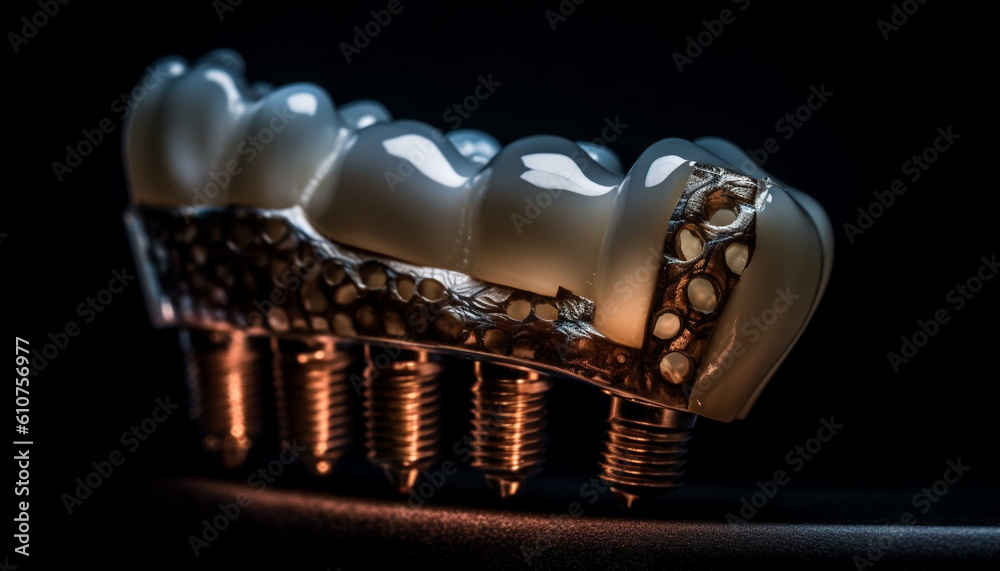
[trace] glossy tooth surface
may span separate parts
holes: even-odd
[[[388,123],[377,123],[357,132],[346,142],[331,180],[333,192],[316,192],[306,206],[306,215],[318,230],[335,241],[401,259],[411,263],[447,269],[463,269],[467,264],[473,212],[488,173],[480,173],[481,166],[465,158],[439,132],[428,125],[410,121],[397,121]]]
[[[683,141],[668,138],[655,144],[642,154],[628,174],[611,223],[605,236],[595,281],[596,327],[609,338],[632,347],[641,347],[645,338],[645,327],[658,277],[668,223],[676,206],[682,195],[691,171],[691,159]]]
[[[246,84],[234,70],[206,57],[173,84],[163,103],[161,130],[149,133],[134,133],[136,144],[144,144],[161,137],[165,153],[162,158],[167,176],[152,193],[171,198],[172,206],[217,205],[228,204],[228,180],[217,172],[224,172],[226,163],[236,158],[236,148],[231,142],[241,137],[243,131],[241,123],[246,121]]]
[[[147,92],[147,96],[127,118],[124,146],[132,200],[137,203],[170,207],[177,207],[190,201],[191,193],[189,189],[174,182],[175,175],[167,158],[169,152],[168,139],[154,134],[163,132],[167,127],[164,112],[167,97],[178,80],[189,68],[181,58],[167,57],[149,66],[158,70],[166,76]]]
[[[392,120],[392,116],[388,109],[380,103],[372,100],[359,100],[344,105],[339,108],[339,113],[343,124],[349,128],[356,131],[375,124],[389,122]]]
[[[606,229],[611,218],[621,178],[609,172],[572,141],[555,137],[539,136],[517,141],[503,148],[488,166],[492,173],[489,186],[484,195],[479,209],[474,263],[470,273],[480,279],[551,296],[556,295],[560,287],[586,297],[592,294],[594,275]]]
[[[310,84],[296,84],[273,90],[267,83],[248,86],[243,76],[243,61],[235,52],[220,49],[205,56],[188,69],[177,59],[169,60],[172,73],[142,100],[126,126],[126,149],[134,201],[141,205],[186,208],[235,204],[265,208],[285,208],[295,205],[303,194],[314,192],[323,184],[339,141],[347,135],[326,92]]]
[[[813,313],[829,278],[833,255],[833,233],[825,212],[813,199],[802,193],[784,186],[771,178],[773,183],[767,193],[757,199],[756,247],[753,256],[718,320],[716,330],[702,358],[702,364],[695,377],[690,406],[692,411],[704,416],[720,420],[743,418],[796,341]],[[743,171],[751,176],[763,178],[770,176],[736,146],[720,139],[704,138],[697,141],[698,145],[718,156],[714,164]]]
[[[339,141],[348,132],[343,127],[328,95],[319,87],[308,84],[293,84],[272,91],[258,102],[248,103],[244,112],[246,127],[239,137],[231,138],[227,143],[230,162],[222,167],[230,167],[231,181],[227,204],[273,209],[287,208],[296,205],[302,196],[318,192],[330,192],[328,172],[333,166],[332,155]]]
[[[471,129],[462,129],[449,132],[446,136],[459,152],[463,156],[483,166],[501,151],[501,145],[495,138],[484,132]]]
[[[607,147],[584,141],[576,141],[576,144],[582,148],[592,159],[596,161],[609,171],[620,176],[624,176],[624,167],[619,157]]]

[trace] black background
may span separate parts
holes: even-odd
[[[950,290],[976,273],[983,257],[996,254],[994,186],[984,140],[994,115],[989,39],[974,30],[987,17],[950,2],[927,2],[886,40],[876,24],[894,11],[889,1],[852,9],[833,3],[786,6],[717,2],[647,8],[597,0],[586,1],[552,29],[545,10],[559,11],[557,0],[528,6],[473,2],[449,6],[403,1],[403,10],[348,63],[341,49],[385,2],[356,2],[351,6],[244,2],[220,18],[208,0],[191,4],[69,3],[15,54],[7,44],[5,146],[15,180],[7,186],[2,214],[5,331],[40,347],[71,319],[81,324],[81,333],[31,380],[33,564],[66,556],[116,567],[133,558],[156,560],[136,539],[175,534],[178,549],[186,549],[184,534],[157,519],[155,511],[139,522],[120,518],[109,500],[134,471],[215,475],[199,455],[187,420],[170,420],[71,517],[59,498],[120,444],[119,435],[149,414],[156,396],[184,397],[175,334],[150,328],[137,284],[130,286],[90,323],[84,324],[75,307],[107,284],[113,269],[135,268],[120,219],[128,201],[120,147],[122,124],[110,105],[133,87],[147,65],[169,53],[192,60],[217,47],[234,48],[244,56],[250,81],[317,83],[339,104],[365,97],[382,101],[397,118],[415,119],[445,129],[445,111],[472,93],[481,74],[503,84],[461,126],[487,131],[505,144],[538,133],[589,141],[599,136],[606,118],[618,118],[629,127],[611,146],[627,166],[659,138],[718,136],[755,149],[773,136],[781,146],[764,164],[773,175],[817,198],[831,217],[837,240],[833,273],[824,299],[806,331],[746,420],[729,424],[700,422],[689,470],[691,487],[736,486],[730,504],[785,464],[785,453],[815,434],[821,418],[832,416],[846,428],[793,478],[791,488],[832,490],[828,503],[859,489],[883,490],[903,500],[943,476],[946,461],[960,458],[973,469],[959,484],[983,513],[996,515],[996,291],[1000,282],[991,281],[959,312],[945,298]],[[552,391],[549,474],[570,479],[569,494],[595,470],[607,399],[592,388],[565,382]],[[917,356],[894,373],[885,355],[942,307],[952,318]],[[851,245],[842,228],[895,179],[905,179],[908,190]],[[50,165],[107,117],[116,130],[59,183]],[[462,436],[470,366],[459,363],[450,370],[448,443]],[[726,8],[737,18],[680,73],[672,57]],[[902,172],[902,164],[933,143],[938,127],[962,135],[916,182]],[[786,141],[775,122],[806,102],[812,85],[835,94]],[[457,496],[444,496],[444,502],[490,506],[485,486],[466,473]],[[360,467],[329,486],[339,493],[369,494],[358,480],[379,475]],[[19,19],[39,10],[32,2],[16,2],[5,11],[4,32],[20,32]],[[559,487],[542,477],[524,491],[539,497]],[[694,517],[721,519],[725,512],[695,513]],[[510,509],[538,509],[524,500]]]

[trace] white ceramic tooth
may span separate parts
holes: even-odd
[[[577,145],[587,152],[589,156],[600,164],[610,172],[619,175],[624,175],[624,169],[621,161],[617,154],[604,145],[598,145],[591,142],[583,141],[576,141]]]
[[[329,192],[329,171],[333,165],[332,155],[343,132],[339,118],[328,95],[323,89],[311,84],[292,84],[273,91],[257,103],[248,104],[245,114],[248,118],[243,132],[229,142],[227,170],[231,179],[228,203],[270,209],[282,209],[297,205],[301,196],[315,192]]]
[[[810,318],[826,285],[832,265],[833,232],[825,212],[815,201],[802,193],[784,188],[775,182],[757,201],[756,243],[753,256],[721,314],[694,381],[690,409],[700,415],[720,420],[743,418],[796,341]],[[705,138],[697,141],[698,145],[718,156],[717,165],[739,170],[752,164],[751,176],[762,178],[770,176],[736,146],[722,140]]]
[[[164,107],[174,84],[189,69],[183,59],[168,56],[153,64],[149,68],[162,72],[163,78],[149,89],[143,101],[127,116],[123,146],[130,183],[131,196],[133,203],[171,207],[176,208],[190,199],[190,190],[173,184],[172,164],[168,159],[169,147],[167,140],[160,135],[165,129]]]
[[[250,96],[254,99],[260,99],[265,97],[275,89],[274,85],[268,82],[259,81],[253,83],[250,87]]]
[[[193,68],[174,83],[164,104],[162,131],[144,134],[145,140],[161,137],[165,139],[168,178],[163,181],[165,195],[180,195],[183,199],[172,203],[176,207],[227,204],[228,185],[225,177],[218,173],[225,171],[225,164],[236,157],[233,142],[240,134],[247,110],[247,87],[242,78],[232,73],[231,69],[210,60]]]
[[[632,347],[642,347],[646,333],[646,325],[659,272],[668,223],[676,206],[682,195],[691,171],[691,159],[684,141],[669,138],[653,145],[643,153],[629,172],[611,224],[605,236],[595,281],[596,325],[601,332],[613,340]]]
[[[333,192],[316,192],[306,206],[307,217],[318,230],[333,240],[421,265],[451,269],[464,269],[467,263],[473,212],[483,185],[488,178],[487,173],[480,173],[480,166],[461,156],[440,132],[425,124],[409,121],[397,121],[389,123],[377,123],[352,134],[341,152],[340,164],[332,176]]]
[[[126,130],[126,146],[133,191],[136,203],[186,209],[203,206],[237,205],[271,209],[288,208],[321,189],[328,193],[329,172],[335,165],[338,149],[348,134],[325,91],[311,84],[295,84],[276,89],[261,82],[248,87],[243,77],[243,59],[231,50],[218,50],[203,57],[188,71],[176,60],[171,65],[176,70],[139,105]]]
[[[342,124],[352,130],[359,130],[377,123],[384,123],[392,120],[392,116],[388,109],[380,103],[372,100],[360,100],[345,104],[339,108]]]
[[[193,67],[212,66],[226,69],[233,74],[243,76],[246,67],[245,61],[239,53],[233,50],[226,48],[221,48],[206,53],[200,58],[196,60]]]
[[[552,296],[562,287],[586,298],[592,294],[594,274],[606,229],[611,218],[621,179],[605,169],[572,141],[555,137],[539,136],[517,141],[503,148],[489,164],[491,179],[480,206],[473,250],[475,254],[471,275],[480,279]]]
[[[447,138],[461,155],[483,166],[499,153],[502,147],[500,143],[495,138],[484,132],[472,129],[462,129],[448,132]]]

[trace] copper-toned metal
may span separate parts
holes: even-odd
[[[366,430],[366,442],[369,460],[381,468],[401,495],[411,491],[421,472],[429,468],[439,451],[441,423],[440,416],[440,389],[439,376],[443,368],[441,356],[423,352],[380,350],[366,345],[365,352],[366,367],[364,374]]]
[[[272,351],[274,355],[274,371],[280,436],[286,445],[294,443],[306,449],[301,456],[305,464],[314,475],[329,475],[351,441],[351,386],[349,375],[353,355],[339,347],[330,336],[311,339],[272,338]]]
[[[545,458],[546,394],[551,386],[551,381],[535,372],[499,365],[475,362],[476,381],[472,389],[473,397],[472,465],[482,471],[487,481],[502,498],[516,493],[525,479],[540,471]]]
[[[681,318],[680,332],[669,339],[661,339],[654,335],[647,335],[647,355],[657,357],[670,352],[683,352],[697,365],[714,329],[715,324],[740,276],[726,264],[726,249],[735,243],[748,247],[747,266],[752,258],[755,245],[756,212],[755,199],[765,183],[718,167],[700,165],[691,174],[688,184],[671,217],[663,250],[666,260],[661,267],[648,323],[649,331],[653,330],[659,315],[668,310]],[[688,288],[694,278],[705,278],[712,284],[718,302],[711,311],[701,311],[690,303]],[[678,254],[680,250],[679,236],[682,229],[691,232],[703,242],[703,254],[687,262]],[[711,214],[725,209],[735,214],[735,220],[723,227],[710,223]]]
[[[603,459],[601,463],[602,471],[601,478],[610,484],[613,495],[628,508],[641,501],[654,498],[671,491],[682,484],[688,446],[696,417],[693,413],[649,406],[619,398],[613,398]]]
[[[267,344],[266,340],[252,338],[240,332],[211,331],[181,329],[180,334],[181,345],[185,355],[187,378],[191,403],[191,415],[202,434],[202,441],[205,449],[219,454],[223,465],[229,468],[237,468],[243,464],[262,425],[260,394]]]
[[[410,490],[420,471],[427,468],[437,448],[440,357],[447,354],[534,371],[531,375],[478,379],[476,408],[489,409],[494,401],[515,407],[500,419],[501,430],[487,436],[478,420],[476,464],[503,493],[510,493],[540,464],[544,453],[540,438],[546,375],[574,378],[594,384],[614,397],[603,474],[627,505],[646,493],[659,493],[677,486],[694,415],[687,413],[694,372],[741,272],[727,265],[726,250],[733,245],[746,246],[745,266],[752,257],[755,243],[756,199],[768,183],[719,167],[693,163],[691,175],[669,222],[643,347],[628,347],[608,339],[594,326],[595,303],[564,289],[553,297],[484,282],[457,271],[418,266],[330,241],[317,233],[297,208],[275,211],[235,207],[199,209],[189,212],[151,208],[136,209],[125,216],[138,257],[150,314],[158,324],[235,331],[245,340],[247,334],[365,343],[368,362],[365,377],[369,458],[383,468],[401,491]],[[342,394],[323,384],[316,372],[307,392],[320,400],[305,405],[303,418],[284,415],[285,432],[311,432],[319,469],[344,445],[330,417],[318,419]],[[710,284],[711,307],[692,304],[691,283]],[[681,234],[687,229],[702,248],[696,256],[681,256]],[[403,355],[380,366],[372,361],[372,343]],[[711,217],[717,210],[730,210],[735,219],[722,224]],[[659,317],[670,312],[672,327],[657,329]],[[526,316],[510,310],[526,302],[531,307]],[[240,438],[230,437],[228,448],[244,446]],[[235,383],[235,393],[249,389]],[[232,364],[248,368],[238,358]]]

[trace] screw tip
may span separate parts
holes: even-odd
[[[411,467],[382,467],[387,478],[400,495],[407,495],[411,493],[420,474],[419,469]]]
[[[203,446],[207,450],[218,454],[221,464],[227,469],[232,470],[237,469],[244,465],[247,459],[252,443],[250,439],[244,437],[239,439],[232,437],[218,438],[209,436],[203,439]]]
[[[491,488],[497,493],[500,498],[508,498],[513,496],[518,492],[522,482],[518,480],[512,480],[499,477],[487,476],[486,479]]]
[[[656,496],[643,495],[631,492],[614,487],[611,487],[610,489],[614,498],[617,500],[620,505],[628,509],[647,507],[656,501]]]

